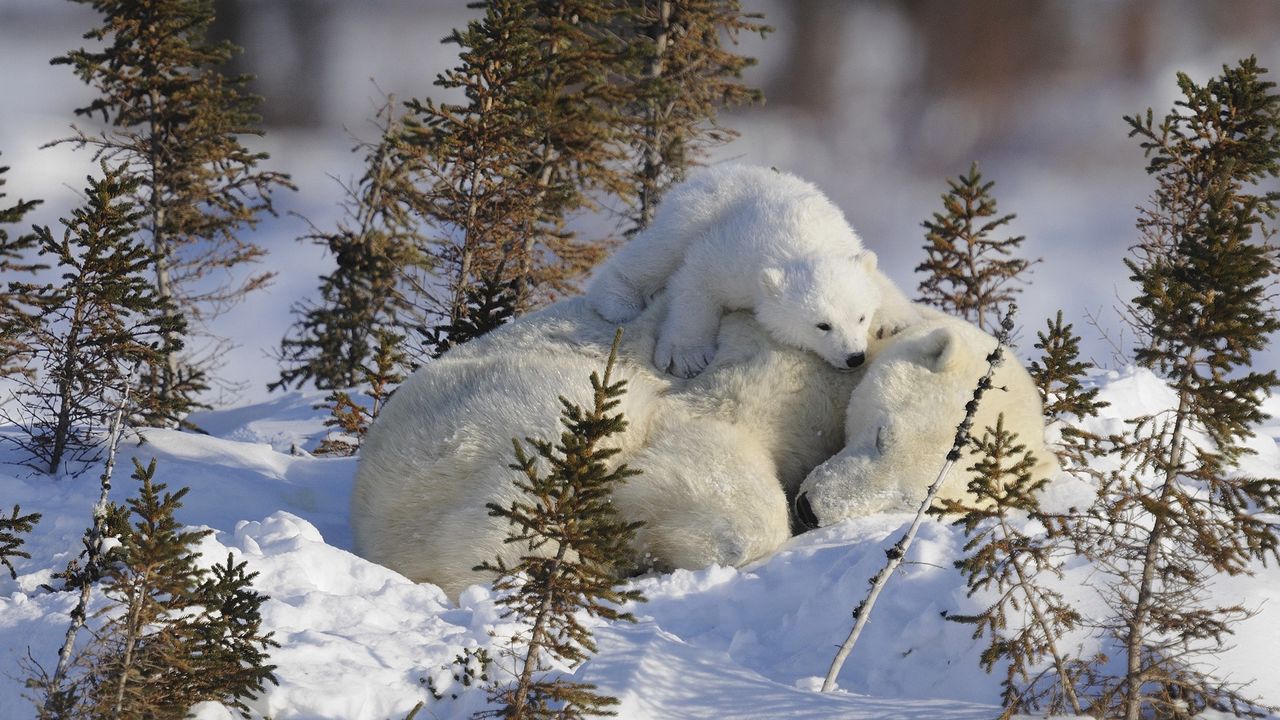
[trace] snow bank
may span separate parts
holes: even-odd
[[[803,534],[764,561],[742,569],[715,567],[636,579],[649,602],[635,605],[636,625],[597,625],[600,653],[575,674],[619,699],[622,718],[744,718],[988,719],[996,713],[998,677],[981,672],[976,661],[984,642],[971,639],[971,627],[948,621],[942,615],[977,611],[985,598],[966,598],[963,581],[951,564],[964,542],[958,528],[926,522],[907,562],[882,595],[870,624],[841,674],[839,694],[816,693],[836,645],[849,630],[852,610],[909,516],[886,513]],[[178,519],[217,530],[200,547],[206,563],[223,561],[229,553],[259,574],[255,585],[271,598],[263,607],[264,623],[282,645],[271,654],[280,683],[251,704],[256,713],[278,719],[380,720],[403,717],[419,702],[426,703],[418,718],[465,718],[485,705],[484,693],[457,685],[448,666],[464,649],[491,648],[501,673],[511,665],[493,646],[517,628],[502,618],[488,587],[472,587],[454,607],[434,585],[419,585],[351,554],[346,508],[356,461],[289,454],[295,446],[312,447],[323,430],[316,394],[292,393],[260,405],[201,414],[196,421],[213,435],[150,430],[125,445],[114,497],[133,493],[130,457],[158,459],[157,478],[173,487],[192,486]],[[8,465],[0,469],[0,506],[45,514],[27,545],[33,559],[18,561],[19,579],[0,578],[0,718],[21,720],[35,716],[22,687],[25,657],[52,667],[75,598],[39,589],[74,553],[97,492],[96,470],[55,480]],[[1239,625],[1235,646],[1218,660],[1233,680],[1254,680],[1253,692],[1280,705],[1280,621],[1280,571],[1273,567],[1219,583],[1217,598],[1262,609],[1259,615]],[[1099,375],[1103,398],[1112,403],[1094,429],[1109,427],[1124,414],[1154,411],[1171,401],[1166,387],[1144,370]],[[1280,474],[1280,425],[1273,421],[1260,431],[1245,470]],[[1059,587],[1080,605],[1094,602],[1085,588],[1092,569],[1077,562]],[[1065,480],[1052,488],[1050,503],[1081,503],[1088,488]],[[223,720],[232,716],[218,704],[206,703],[196,710],[202,720]],[[1068,640],[1088,652],[1096,643],[1083,633]],[[434,700],[427,688],[428,677],[445,699]],[[17,460],[12,450],[4,449],[0,461]]]

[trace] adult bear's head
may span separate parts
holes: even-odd
[[[852,393],[845,420],[846,444],[842,451],[809,473],[796,498],[796,516],[811,527],[830,525],[843,519],[884,511],[909,511],[917,508],[942,467],[976,383],[986,371],[986,356],[996,344],[992,337],[965,322],[933,312],[932,319],[905,331],[878,354]],[[994,381],[996,388],[986,394],[978,409],[973,432],[979,434],[1003,413],[1006,423],[1037,456],[1036,477],[1044,477],[1058,469],[1053,454],[1044,448],[1042,409],[1038,392],[1024,369],[1014,359],[999,366]],[[943,488],[942,496],[960,497],[966,490],[974,459],[967,451],[956,465]]]

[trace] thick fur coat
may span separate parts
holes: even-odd
[[[621,451],[614,459],[643,472],[615,490],[615,503],[623,519],[645,521],[624,568],[699,568],[713,563],[739,565],[773,552],[790,534],[788,499],[811,470],[841,448],[841,425],[851,389],[861,371],[838,371],[812,354],[774,341],[748,313],[730,313],[720,325],[716,358],[702,375],[687,381],[656,371],[651,364],[656,322],[666,311],[661,298],[626,328],[616,376],[628,382],[620,407],[630,427],[616,439]],[[580,299],[565,300],[456,348],[418,370],[398,390],[377,419],[364,442],[352,500],[352,521],[357,552],[417,581],[434,582],[454,598],[467,585],[493,579],[473,568],[498,556],[512,564],[523,549],[506,542],[507,521],[489,516],[486,503],[509,504],[515,497],[512,439],[531,435],[549,438],[559,435],[560,395],[585,406],[590,400],[589,374],[603,370],[615,328]]]
[[[864,361],[869,339],[883,328],[904,326],[915,320],[914,308],[876,266],[876,254],[866,249],[839,209],[816,186],[790,174],[762,167],[726,165],[699,171],[667,193],[651,225],[608,258],[593,277],[587,293],[589,304],[606,319],[624,323],[637,317],[653,295],[665,286],[671,311],[660,322],[653,358],[655,367],[686,378],[698,374],[715,356],[718,324],[726,310],[750,309],[774,339],[813,352],[837,368],[857,367]]]

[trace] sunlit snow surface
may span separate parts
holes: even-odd
[[[850,627],[850,613],[909,516],[876,515],[798,536],[770,558],[743,569],[714,567],[639,579],[634,583],[650,600],[634,607],[636,625],[596,625],[600,652],[575,674],[619,699],[622,718],[750,718],[983,719],[995,716],[1000,671],[989,676],[976,665],[984,641],[970,639],[972,627],[947,621],[942,614],[974,612],[987,598],[967,598],[963,582],[951,565],[964,541],[957,529],[930,521],[923,527],[908,561],[881,597],[871,622],[840,676],[841,694],[816,693],[835,648]],[[487,587],[472,587],[455,606],[434,586],[417,584],[351,554],[346,508],[356,461],[290,454],[291,449],[313,447],[323,428],[317,393],[288,393],[264,404],[198,415],[194,420],[211,435],[151,430],[126,442],[113,496],[117,501],[132,493],[131,458],[158,458],[158,480],[191,489],[179,519],[217,530],[201,547],[205,563],[221,561],[230,553],[259,574],[255,585],[272,599],[264,605],[264,623],[282,646],[271,653],[281,683],[250,704],[256,713],[273,718],[330,718],[346,720],[402,718],[421,700],[420,718],[463,718],[484,707],[484,693],[456,685],[447,666],[465,648],[489,647],[516,628],[502,618]],[[22,685],[29,657],[52,668],[74,600],[71,593],[48,593],[38,588],[75,553],[97,492],[97,469],[56,480],[7,464],[0,468],[0,511],[20,502],[24,511],[45,514],[26,547],[33,559],[17,561],[19,579],[0,578],[0,718],[18,720],[35,716]],[[1216,588],[1217,600],[1260,609],[1258,616],[1239,625],[1234,648],[1216,659],[1222,671],[1271,703],[1280,704],[1280,575],[1273,564],[1251,577],[1226,580]],[[1166,387],[1144,370],[1098,376],[1110,406],[1094,428],[1115,427],[1117,416],[1162,410],[1171,399]],[[1243,469],[1254,474],[1280,475],[1279,421],[1262,426]],[[1059,586],[1084,611],[1097,611],[1090,566],[1074,562]],[[1065,478],[1050,488],[1045,502],[1063,507],[1085,501],[1088,489]],[[1079,652],[1098,650],[1098,641],[1083,633],[1067,641]],[[223,707],[205,703],[197,714],[206,720],[232,717]],[[425,684],[428,677],[446,698],[434,701]],[[0,461],[19,460],[13,449],[3,448]]]

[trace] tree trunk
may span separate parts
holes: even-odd
[[[644,156],[640,190],[637,230],[641,230],[648,226],[652,220],[658,199],[657,184],[662,168],[662,156],[659,148],[663,138],[658,126],[661,110],[654,99],[647,100]],[[654,46],[654,53],[645,72],[650,81],[655,81],[665,73],[665,57],[669,42],[672,7],[670,0],[659,0],[657,22],[651,29]]]
[[[58,412],[54,430],[48,470],[50,475],[56,474],[70,441],[71,428],[71,413],[75,400],[73,392],[73,382],[80,350],[79,345],[79,337],[83,329],[83,297],[79,296],[75,299],[76,307],[68,330],[64,361],[58,381]],[[75,292],[83,294],[85,288],[77,288]]]
[[[553,588],[549,588],[538,609],[530,634],[529,649],[517,683],[514,701],[510,708],[509,717],[515,720],[523,720],[527,705],[528,695],[532,680],[533,672],[537,670],[542,646],[546,641],[545,617],[550,610]],[[555,581],[559,567],[563,561],[567,546],[561,542],[549,574],[552,584]]]
[[[71,621],[58,654],[58,661],[42,711],[42,717],[53,711],[51,706],[70,668],[74,647],[75,638],[85,621],[90,597],[93,577],[96,573],[101,556],[101,543],[104,535],[110,489],[123,422],[124,409],[127,405],[137,367],[136,363],[127,376],[121,400],[112,421],[108,441],[108,450],[104,471],[100,479],[100,495],[93,511],[93,521],[86,539],[86,563],[79,581],[79,599],[69,615]]]
[[[1075,692],[1074,683],[1066,668],[1066,664],[1058,650],[1051,630],[1041,611],[1037,598],[1030,590],[1029,580],[1020,561],[1011,560],[1028,607],[1031,611],[1034,620],[1044,633],[1047,645],[1060,681],[1063,692],[1073,711],[1078,717],[1084,714]],[[1010,533],[1003,512],[999,518],[1005,538],[1010,537]]]
[[[173,251],[172,242],[165,234],[166,211],[159,192],[161,155],[160,146],[161,130],[157,113],[161,100],[158,92],[153,89],[149,93],[150,115],[148,133],[150,192],[147,205],[152,229],[152,248],[155,255],[156,289],[162,304],[171,311],[179,311],[170,273],[170,265]],[[166,329],[163,334],[163,357],[161,366],[155,369],[159,371],[160,378],[159,387],[152,390],[163,414],[173,399],[179,370],[179,361],[177,355],[178,338],[172,330]]]
[[[1129,626],[1125,644],[1127,659],[1125,682],[1125,720],[1139,720],[1141,708],[1141,688],[1144,681],[1141,654],[1146,622],[1153,599],[1153,589],[1159,546],[1164,539],[1166,524],[1163,514],[1154,517],[1152,529],[1148,537],[1143,558],[1142,573]],[[1173,432],[1170,443],[1171,455],[1160,497],[1159,504],[1166,507],[1175,490],[1177,478],[1183,455],[1183,436],[1184,424],[1188,412],[1189,394],[1184,388],[1180,393]]]

